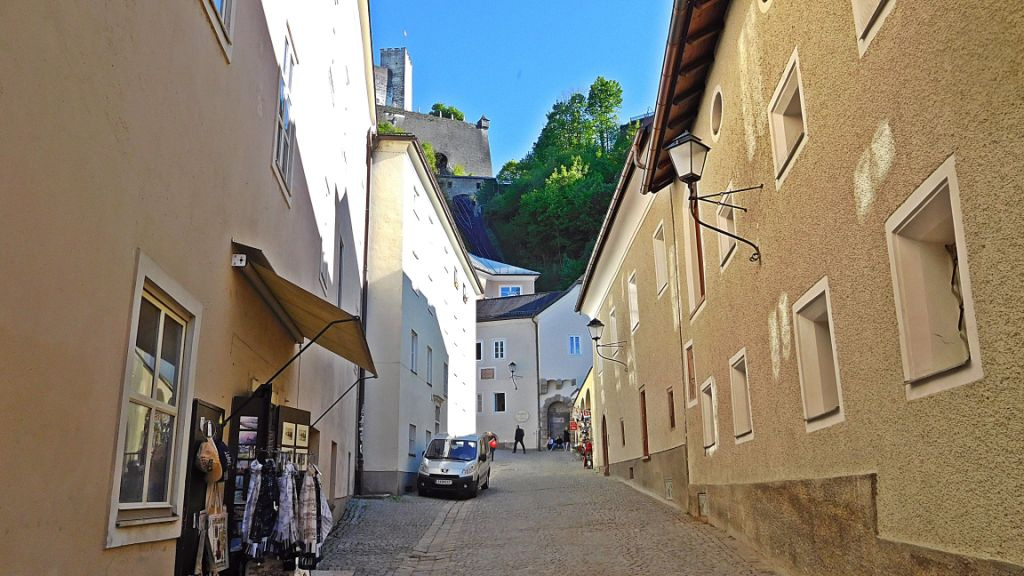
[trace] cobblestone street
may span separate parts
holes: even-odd
[[[327,544],[322,569],[350,571],[356,576],[473,575],[505,574],[518,575],[581,573],[585,574],[720,575],[765,576],[774,574],[756,554],[717,529],[700,523],[618,481],[585,469],[567,452],[531,452],[525,455],[500,451],[492,469],[491,488],[472,500],[422,498],[412,494],[384,499],[351,499]]]

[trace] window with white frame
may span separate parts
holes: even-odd
[[[895,0],[852,0],[853,13],[859,51],[862,56],[866,51],[869,44],[880,28],[885,18],[891,10]]]
[[[477,411],[478,413],[482,413],[483,409],[482,396],[483,395],[478,393],[477,396]]]
[[[154,521],[171,522],[180,516],[184,487],[188,415],[192,400],[195,346],[202,308],[198,301],[172,280],[144,255],[140,254],[136,291],[132,308],[132,331],[122,390],[115,474],[112,490],[108,542],[113,546],[170,537],[175,529],[180,533],[180,525],[170,525],[168,532],[155,539],[153,531],[132,531],[132,527]]]
[[[722,205],[719,206],[717,212],[717,227],[737,236],[737,229],[735,209],[731,205],[731,195],[727,194],[722,197]],[[735,238],[722,234],[718,234],[719,242],[720,260],[720,264],[723,268],[735,250],[737,242]],[[731,189],[731,185],[727,188]]]
[[[178,416],[180,401],[178,390],[183,367],[185,338],[187,320],[161,301],[154,293],[146,290],[141,298],[129,384],[129,390],[125,422],[123,462],[121,472],[119,498],[120,504],[138,504],[142,505],[165,504],[170,500],[171,475],[175,443],[175,421]]]
[[[477,340],[476,345],[476,360],[481,362],[482,358],[482,342]]]
[[[636,277],[636,273],[634,271],[629,278],[627,284],[627,288],[629,308],[631,327],[631,331],[636,331],[640,321],[639,315],[638,296]]]
[[[793,305],[794,330],[805,417],[809,431],[826,427],[842,421],[843,417],[840,381],[833,326],[828,278],[824,277],[818,282]]]
[[[734,435],[738,442],[744,441],[753,436],[752,420],[745,347],[730,359],[730,373],[731,395],[733,413]]]
[[[439,434],[441,430],[441,407],[436,405],[435,404],[434,411],[434,429],[435,433]]]
[[[493,359],[504,359],[506,355],[506,341],[503,339],[498,339],[493,341]]]
[[[291,88],[294,69],[297,62],[292,45],[290,36],[286,36],[284,50],[284,54],[280,70],[278,102],[276,113],[276,123],[274,153],[274,165],[286,195],[290,198],[291,179],[293,164],[295,141],[295,124],[292,115]]]
[[[653,236],[653,247],[657,288],[657,293],[660,295],[668,285],[667,251],[663,223],[659,225]]]
[[[501,297],[517,296],[521,295],[521,286],[515,285],[508,285],[504,286],[500,286],[499,291],[500,298]]]
[[[415,330],[412,330],[410,340],[410,363],[409,367],[412,373],[417,373],[418,369],[418,335]]]
[[[717,445],[718,436],[717,425],[717,397],[715,383],[713,378],[709,378],[701,387],[701,408],[703,428],[703,445],[706,453],[711,453]]]
[[[433,351],[431,347],[427,345],[426,352],[426,372],[425,379],[427,384],[432,386],[433,360]]]
[[[577,356],[581,355],[581,340],[580,336],[570,335],[569,338],[569,356]]]
[[[798,53],[795,49],[769,104],[768,115],[777,184],[781,183],[806,140],[807,132],[804,97],[800,72]]]
[[[885,226],[894,288],[904,376],[908,397],[915,398],[979,380],[983,375],[960,204],[958,182],[955,171],[955,160],[952,156],[916,190],[888,219]]]
[[[446,398],[448,395],[449,373],[449,366],[447,362],[443,362],[443,394]]]
[[[211,25],[225,55],[230,63],[232,55],[232,51],[234,27],[234,16],[235,2],[232,0],[199,0],[206,12]]]
[[[431,431],[426,429],[425,434],[425,446],[429,446],[432,436]]]
[[[417,428],[414,424],[409,424],[408,447],[408,456],[416,456],[416,440]]]
[[[495,413],[504,412],[506,411],[506,397],[505,393],[499,392],[493,394],[493,410]]]

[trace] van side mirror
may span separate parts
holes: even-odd
[[[487,460],[487,455],[485,454],[481,454],[479,457],[479,461],[482,462],[486,462]]]
[[[421,456],[425,456],[425,451],[422,451],[421,454]]]

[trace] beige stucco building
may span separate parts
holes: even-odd
[[[0,227],[0,284],[3,384],[0,454],[8,484],[0,521],[5,535],[0,547],[8,572],[22,574],[187,574],[195,562],[195,538],[184,540],[203,504],[204,483],[192,464],[204,417],[226,441],[238,441],[237,417],[223,431],[216,423],[282,367],[330,321],[343,320],[273,379],[273,395],[258,398],[268,420],[306,426],[290,438],[292,450],[319,464],[330,499],[337,501],[351,494],[356,443],[355,394],[348,395],[313,426],[363,370],[374,371],[359,322],[346,312],[361,314],[367,192],[367,141],[375,123],[368,11],[365,0],[295,6],[291,3],[194,0],[185,2],[123,3],[66,2],[59,7],[17,0],[0,5],[0,73],[4,78],[0,101],[8,114],[3,142],[5,206]],[[264,442],[287,440],[263,418],[258,433]]]
[[[685,445],[685,452],[670,455],[680,473],[688,469],[688,490],[675,481],[674,502],[748,542],[795,574],[1024,574],[1024,459],[1021,377],[1024,365],[1013,351],[1024,315],[1014,271],[1021,267],[1021,211],[1015,169],[1024,158],[1021,53],[1023,8],[1006,2],[955,3],[855,0],[833,3],[760,0],[679,2],[674,6],[655,116],[638,137],[586,276],[580,310],[618,328],[601,342],[625,341],[618,358],[630,367],[597,367],[595,419],[608,418],[607,448],[612,473],[635,476],[644,488],[668,495],[659,483],[667,477],[632,439],[643,436],[643,392],[648,392],[646,432],[653,446]],[[665,147],[686,130],[711,147],[696,192],[704,196],[763,184],[762,189],[709,198],[696,203],[702,226],[692,220],[688,186],[677,179]],[[675,430],[649,408],[652,383],[660,391],[672,385],[677,412]],[[754,247],[718,233],[709,224],[756,244],[760,258],[751,262]]]

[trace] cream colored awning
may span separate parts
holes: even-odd
[[[240,270],[253,286],[297,343],[302,343],[304,339],[314,340],[323,330],[316,343],[375,375],[376,371],[365,337],[364,330],[360,319],[282,277],[275,272],[267,259],[259,249],[233,242],[232,266]]]

